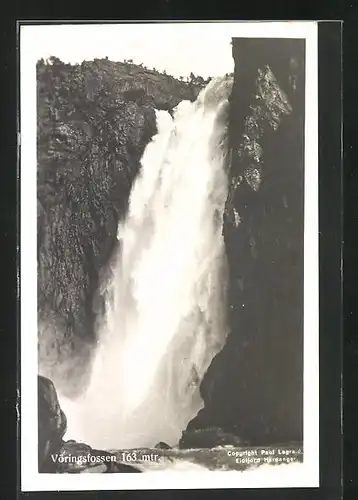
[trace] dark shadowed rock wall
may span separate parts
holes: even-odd
[[[230,174],[231,187],[225,214],[224,232],[230,272],[229,308],[231,332],[225,347],[215,358],[204,379],[201,388],[205,406],[189,424],[187,431],[217,426],[251,444],[264,444],[302,440],[303,416],[303,251],[304,195],[304,40],[233,39],[233,54],[235,65],[234,85],[231,97],[231,113],[229,127],[232,162]]]

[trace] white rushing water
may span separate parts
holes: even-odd
[[[227,147],[226,136],[228,100],[233,82],[225,77],[210,81],[194,103],[183,101],[178,105],[173,118],[166,111],[157,111],[157,134],[148,145],[141,160],[141,171],[132,188],[127,216],[118,229],[120,251],[113,264],[113,277],[106,296],[107,311],[99,332],[99,343],[88,391],[80,398],[72,402],[60,397],[60,402],[68,418],[68,431],[65,438],[85,442],[97,448],[118,448],[155,445],[159,441],[165,441],[172,445],[178,442],[182,431],[203,405],[199,390],[200,383],[213,358],[223,347],[227,333],[225,306],[227,281],[225,247],[222,233],[223,213],[228,190],[226,168]]]

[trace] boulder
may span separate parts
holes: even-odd
[[[170,447],[167,443],[161,441],[157,443],[155,447],[157,449],[171,449],[171,445]]]
[[[56,468],[56,464],[51,459],[51,455],[58,454],[61,448],[63,437],[67,428],[67,419],[59,404],[55,387],[51,380],[39,375],[38,378],[38,468],[39,472],[54,472]]]

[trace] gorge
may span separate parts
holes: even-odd
[[[168,255],[181,254],[187,228],[204,230],[204,244],[194,257],[204,263],[208,252],[205,242],[221,237],[228,268],[227,288],[222,269],[216,279],[219,296],[225,290],[225,299],[211,303],[225,303],[225,322],[212,327],[221,318],[203,318],[201,309],[190,313],[195,325],[189,326],[211,346],[211,356],[189,344],[189,363],[183,367],[187,376],[179,377],[178,394],[183,394],[180,384],[196,382],[189,392],[197,401],[178,423],[182,436],[175,431],[160,438],[157,432],[164,426],[160,419],[152,442],[140,433],[148,422],[139,418],[138,427],[131,430],[137,441],[97,442],[94,435],[94,447],[153,446],[162,439],[189,449],[196,443],[205,448],[232,439],[255,446],[303,440],[303,199],[304,171],[304,40],[233,39],[232,47],[235,70],[230,86],[224,85],[223,102],[229,98],[226,113],[208,117],[213,120],[205,133],[205,123],[195,106],[215,84],[189,84],[131,64],[97,60],[72,67],[54,58],[51,65],[38,63],[38,178],[39,372],[52,380],[71,414],[70,404],[89,390],[102,326],[101,320],[109,310],[105,292],[112,281],[114,265],[122,251],[124,221],[131,212],[130,197],[141,171],[151,139],[171,130],[179,115],[189,117],[182,136],[192,141],[190,150],[199,156],[178,158],[191,174],[194,170],[207,188],[204,165],[209,145],[201,152],[195,133],[210,138],[214,134],[211,165],[215,164],[218,154],[226,180],[212,179],[211,195],[221,186],[220,196],[200,205],[195,219],[195,208],[200,196],[200,182],[196,186],[188,205],[178,198],[174,213],[177,222],[183,210],[192,211],[181,231],[171,227],[165,210],[161,221],[168,237]],[[96,391],[102,397],[97,406],[116,404],[116,374],[109,371]],[[180,299],[166,290],[162,310],[151,307],[145,320],[156,329],[155,320],[170,309],[170,297],[176,304]],[[140,338],[143,364],[149,366],[150,339]],[[209,274],[199,267],[196,271],[202,280],[202,289],[208,289]],[[157,329],[170,335],[172,313]],[[157,213],[158,203],[165,206],[165,197],[158,197],[148,215]],[[147,274],[147,291],[159,274]],[[164,366],[173,366],[181,356],[177,345],[175,358]],[[158,401],[163,402],[171,386],[167,383]],[[220,330],[220,335],[211,343],[210,334]],[[222,146],[228,151],[227,160],[220,156]],[[200,210],[210,214],[206,219],[200,215]],[[168,191],[170,204],[176,196]],[[149,237],[142,228],[140,233],[144,239]],[[175,164],[175,158],[171,157],[168,164]],[[202,311],[214,311],[206,305]],[[131,268],[128,259],[124,270]],[[213,99],[216,107],[222,101]],[[173,415],[179,414],[174,405]]]

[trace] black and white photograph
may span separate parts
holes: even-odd
[[[127,22],[20,25],[21,340],[21,491],[301,487],[319,487],[318,161],[317,22]]]

